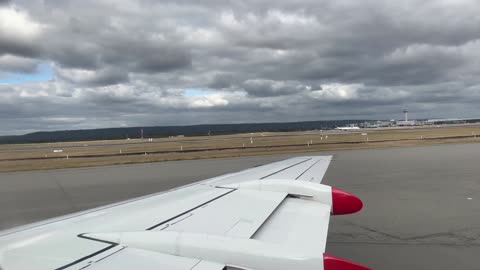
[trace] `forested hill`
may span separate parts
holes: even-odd
[[[140,138],[142,128],[144,138],[157,137],[163,137],[183,135],[187,136],[200,135],[212,135],[253,132],[278,131],[294,131],[324,129],[332,129],[336,127],[360,123],[367,120],[330,120],[326,121],[291,122],[283,123],[255,123],[233,124],[215,124],[201,125],[179,126],[164,126],[142,127],[112,128],[81,130],[69,130],[42,132],[36,132],[23,135],[13,136],[0,136],[0,144],[11,143],[27,143],[48,142],[71,141],[102,140],[113,139]]]

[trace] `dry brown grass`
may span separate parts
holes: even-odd
[[[0,146],[0,172],[83,167],[177,160],[272,154],[283,153],[294,153],[327,151],[334,150],[410,146],[428,144],[468,142],[469,143],[480,141],[474,134],[480,134],[480,126],[462,126],[460,127],[386,129],[380,130],[363,130],[357,133],[342,132],[338,133],[314,131],[306,132],[274,133],[240,134],[205,137],[163,138],[154,139],[153,143],[146,143],[146,140],[122,140],[60,143],[46,144],[8,145]],[[154,154],[143,154],[127,156],[115,155],[121,153],[133,153],[163,151],[179,151],[182,147],[184,151],[193,149],[206,150],[197,152],[178,152]],[[99,155],[101,154],[113,154],[109,157],[79,157],[86,155]],[[52,149],[64,149],[63,153],[53,153]],[[22,158],[42,158],[34,160],[13,160]],[[58,159],[45,159],[41,157],[58,157]],[[249,143],[252,136],[254,143]],[[222,148],[237,148],[227,150]],[[367,136],[360,133],[367,132]],[[311,140],[314,144],[308,145]],[[457,138],[461,135],[465,138]],[[73,146],[76,148],[65,148]]]

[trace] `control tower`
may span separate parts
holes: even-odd
[[[404,121],[407,122],[408,120],[408,110],[406,107],[404,110],[403,108],[404,117]]]

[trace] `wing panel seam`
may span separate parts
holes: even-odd
[[[254,238],[255,234],[262,228],[269,219],[280,207],[285,201],[285,199],[290,195],[286,194],[285,195],[283,198],[271,212],[263,221],[261,225],[254,231],[250,237],[250,239]]]
[[[265,176],[260,178],[260,179],[264,179],[271,176],[288,169],[303,163],[308,161],[312,159],[313,158],[309,158],[304,160],[303,160],[299,162],[289,166],[277,171]]]
[[[294,179],[297,180],[308,171],[319,162],[322,160],[320,159],[318,160],[313,164],[310,166],[298,176]]]
[[[207,204],[223,197],[231,193],[237,189],[231,189],[231,190],[225,193],[210,200],[184,212],[162,222],[148,228],[145,230],[152,230],[158,227],[175,219],[190,212],[202,207],[203,206]]]

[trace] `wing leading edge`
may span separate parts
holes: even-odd
[[[361,201],[351,194],[320,184],[332,156],[314,156],[293,158],[218,177],[173,190],[126,202],[56,219],[0,234],[0,270],[29,269],[74,269],[131,269],[138,266],[143,269],[218,270],[233,266],[242,269],[290,269],[294,268],[322,270],[363,269],[367,268],[324,253],[330,215],[351,213],[361,209]]]

